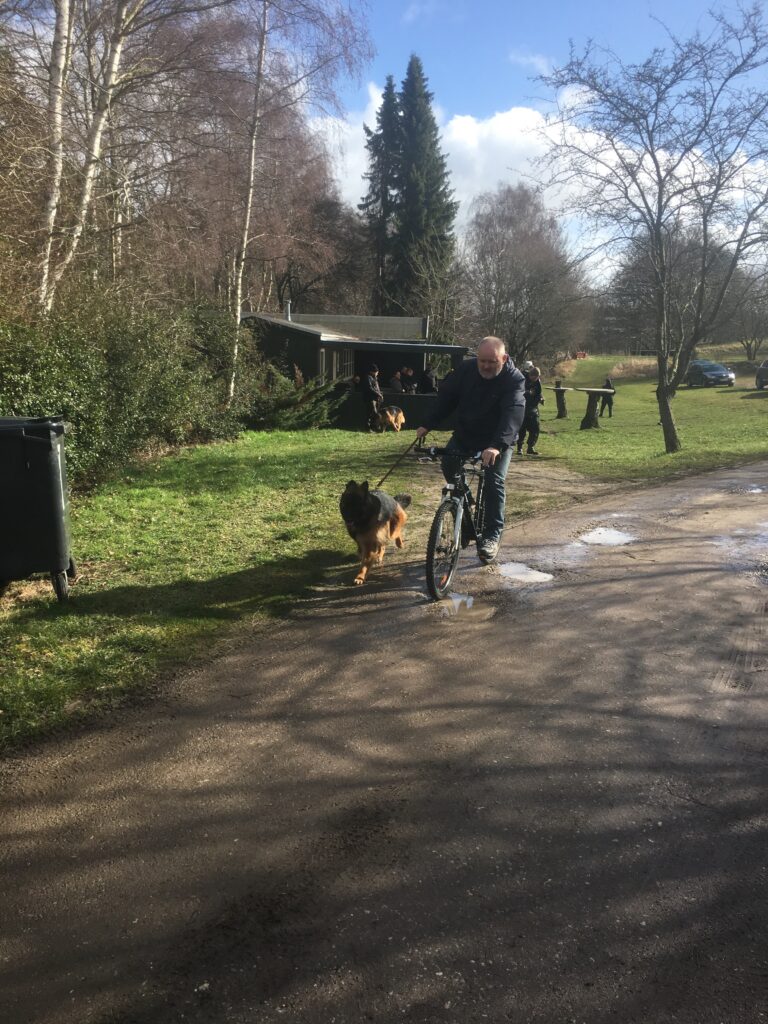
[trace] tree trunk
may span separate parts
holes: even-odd
[[[565,393],[565,389],[562,388],[560,379],[555,379],[555,393],[557,413],[556,419],[563,419],[568,417]]]
[[[598,417],[598,403],[600,395],[596,393],[588,393],[587,409],[584,416],[580,424],[580,430],[591,429],[600,429]]]
[[[656,393],[660,417],[660,423],[663,431],[666,453],[670,454],[682,450],[670,403],[674,393],[667,384],[659,384]]]
[[[74,222],[70,234],[69,244],[63,257],[52,274],[44,307],[48,313],[52,307],[56,289],[78,249],[91,206],[94,185],[101,155],[102,141],[114,89],[117,82],[122,53],[126,38],[126,20],[128,16],[128,4],[122,1],[117,8],[114,27],[105,61],[104,79],[97,85],[97,101],[87,139],[87,153],[81,189]],[[143,6],[140,0],[134,12]]]
[[[242,308],[244,272],[250,236],[255,187],[257,143],[259,136],[261,113],[261,90],[263,78],[267,45],[269,0],[262,0],[262,20],[253,97],[253,114],[250,130],[250,140],[248,170],[244,211],[240,243],[234,259],[234,273],[232,310],[234,321],[234,336],[232,350],[232,362],[225,407],[229,408],[233,402],[236,386],[238,368],[241,312]]]
[[[56,4],[56,18],[51,53],[48,94],[48,186],[43,217],[44,247],[39,292],[39,303],[43,310],[49,309],[50,271],[55,230],[61,194],[61,184],[63,172],[63,105],[64,89],[71,53],[72,13],[69,0],[59,0]]]

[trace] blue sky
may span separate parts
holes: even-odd
[[[421,57],[430,85],[456,194],[465,211],[473,195],[527,173],[542,144],[535,136],[547,98],[542,87],[530,79],[539,72],[568,59],[570,41],[580,50],[589,40],[612,49],[627,61],[644,59],[655,45],[664,45],[667,38],[664,26],[684,39],[710,24],[705,0],[636,0],[594,0],[579,4],[562,0],[526,0],[525,4],[496,0],[370,0],[369,26],[377,54],[360,84],[346,83],[341,90],[348,115],[323,122],[337,162],[337,174],[344,199],[356,204],[365,188],[361,176],[366,166],[362,123],[372,126],[386,76],[391,73],[399,87],[412,52]],[[725,13],[736,11],[734,6],[720,4],[716,7]]]

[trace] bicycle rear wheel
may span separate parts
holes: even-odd
[[[461,549],[457,539],[456,521],[462,510],[462,506],[453,500],[442,501],[435,515],[430,532],[427,547],[426,570],[427,588],[430,595],[434,600],[440,600],[447,595],[459,558]]]

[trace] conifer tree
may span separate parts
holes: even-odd
[[[414,314],[423,312],[424,295],[433,289],[441,275],[448,273],[454,250],[453,224],[458,204],[454,202],[444,155],[441,150],[438,128],[431,106],[432,95],[429,91],[421,60],[412,54],[399,97],[400,111],[400,171],[393,255],[395,267],[394,295],[403,312]],[[425,273],[435,280],[425,282]]]
[[[392,76],[388,76],[374,131],[365,126],[369,159],[368,190],[359,207],[366,215],[374,255],[376,281],[373,306],[375,314],[432,314],[433,298],[443,292],[444,279],[449,273],[454,250],[453,227],[457,206],[452,197],[445,160],[440,148],[438,128],[431,107],[432,98],[420,59],[414,55],[410,60],[400,94],[396,92]]]
[[[396,214],[399,198],[399,176],[402,145],[400,130],[399,102],[392,75],[387,78],[381,105],[377,113],[375,131],[364,125],[369,161],[369,170],[365,177],[369,183],[368,191],[359,206],[366,218],[374,256],[373,312],[377,316],[397,311],[393,307],[393,248]]]

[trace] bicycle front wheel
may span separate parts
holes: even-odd
[[[459,558],[461,549],[457,534],[457,517],[461,514],[462,508],[456,501],[448,500],[441,503],[435,515],[430,532],[427,547],[426,572],[428,592],[434,600],[440,600],[447,595]]]

